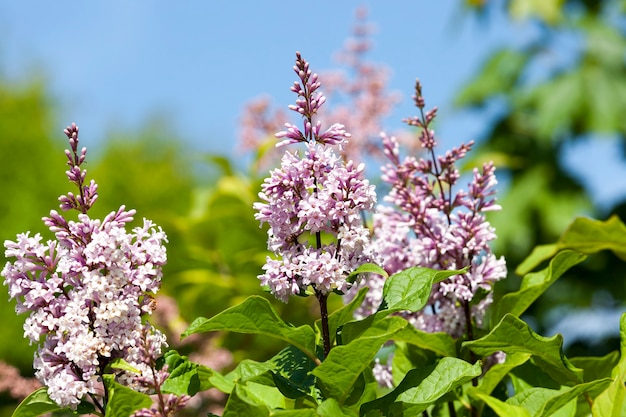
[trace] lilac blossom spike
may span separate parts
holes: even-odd
[[[493,163],[485,164],[481,170],[475,168],[467,190],[457,188],[461,176],[455,164],[471,149],[472,141],[436,157],[434,150],[436,143],[434,132],[429,127],[435,115],[434,111],[423,113],[422,87],[417,81],[415,102],[420,111],[420,116],[406,120],[407,124],[421,127],[420,141],[428,151],[428,158],[400,157],[398,144],[396,138],[383,135],[383,150],[390,162],[383,167],[382,179],[392,187],[384,200],[388,205],[378,207],[373,217],[374,237],[373,241],[374,249],[383,259],[385,269],[391,274],[413,266],[421,266],[441,270],[470,268],[467,273],[455,276],[435,285],[426,308],[417,312],[407,312],[403,315],[418,328],[432,332],[445,331],[455,337],[472,337],[474,327],[480,327],[487,307],[492,301],[491,290],[494,282],[506,277],[507,271],[504,258],[497,259],[488,244],[497,237],[494,230],[485,217],[485,212],[501,209],[495,202],[495,169]],[[379,289],[369,296],[356,314],[363,316],[374,312],[381,300],[382,293]],[[366,285],[375,290],[382,288],[382,276],[371,275],[360,285]],[[473,300],[479,291],[488,294],[480,300]]]
[[[77,220],[67,220],[53,209],[43,221],[57,239],[44,242],[40,234],[20,233],[14,241],[5,241],[5,256],[10,259],[0,273],[9,289],[9,296],[16,301],[16,313],[30,312],[24,324],[24,336],[38,345],[34,361],[35,375],[47,387],[50,398],[61,406],[76,409],[81,400],[90,397],[100,412],[104,413],[102,376],[108,363],[116,359],[123,359],[141,372],[137,374],[122,371],[117,376],[119,381],[129,384],[151,372],[146,366],[145,354],[149,351],[152,356],[159,356],[162,348],[166,345],[164,335],[144,322],[145,317],[153,312],[152,300],[160,286],[162,267],[166,262],[165,233],[150,221],[144,219],[143,224],[128,231],[125,225],[133,220],[134,211],[121,207],[101,220],[90,218],[86,213],[95,200],[96,183],[84,186],[85,173],[78,168],[85,160],[86,149],[78,153],[78,128],[73,125],[65,130],[72,150],[67,152],[70,168],[68,177],[83,192],[78,197],[71,194],[64,196],[68,207],[81,211]]]
[[[326,295],[333,290],[345,291],[351,286],[345,278],[361,264],[371,260],[372,255],[369,251],[369,234],[362,224],[361,212],[371,210],[375,203],[374,187],[363,177],[363,167],[349,162],[345,163],[329,145],[342,144],[350,135],[342,124],[334,124],[321,134],[321,124],[312,118],[324,100],[320,92],[313,94],[321,85],[316,74],[311,73],[308,62],[297,52],[295,71],[300,78],[291,89],[299,95],[294,110],[303,114],[303,129],[286,123],[287,130],[276,135],[287,139],[280,144],[306,143],[306,151],[302,157],[297,153],[285,152],[280,167],[272,171],[263,184],[260,196],[262,202],[255,203],[256,219],[269,225],[268,236],[268,248],[274,253],[274,257],[268,257],[264,269],[265,273],[259,276],[262,285],[267,286],[276,297],[286,302],[291,295],[304,295],[308,288],[312,286],[316,294]],[[322,235],[333,238],[321,240]]]

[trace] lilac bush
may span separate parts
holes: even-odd
[[[4,244],[9,261],[1,271],[18,313],[29,313],[24,326],[24,335],[39,346],[34,360],[36,376],[46,386],[31,393],[14,412],[14,417],[30,417],[57,410],[102,416],[166,417],[178,413],[198,393],[214,388],[227,395],[223,416],[439,416],[443,417],[585,415],[624,415],[626,411],[626,314],[621,317],[620,330],[622,355],[610,354],[600,358],[566,358],[561,336],[540,337],[519,316],[566,271],[593,253],[609,247],[624,260],[624,225],[617,217],[601,222],[578,218],[556,244],[543,246],[516,269],[524,276],[519,291],[509,292],[494,302],[493,285],[507,275],[507,263],[493,254],[488,244],[497,237],[485,215],[500,208],[495,202],[495,168],[491,162],[469,173],[467,189],[459,188],[464,177],[457,165],[473,147],[471,141],[438,156],[432,123],[437,109],[425,113],[421,84],[416,83],[415,102],[420,115],[405,122],[418,130],[422,155],[402,158],[398,139],[383,134],[379,142],[387,161],[382,178],[389,191],[378,207],[374,187],[364,176],[364,164],[355,164],[343,151],[348,143],[359,142],[342,123],[327,123],[320,111],[326,100],[318,77],[298,52],[294,69],[299,79],[290,87],[298,99],[288,108],[302,117],[302,125],[288,123],[276,136],[284,153],[280,164],[263,182],[253,217],[267,228],[269,255],[258,279],[274,297],[286,303],[294,296],[315,295],[321,311],[318,323],[296,326],[282,319],[268,299],[256,294],[210,318],[197,317],[182,334],[182,338],[204,332],[227,331],[275,338],[289,345],[264,362],[244,359],[225,375],[166,348],[166,336],[145,320],[154,310],[166,260],[165,232],[148,220],[128,231],[135,212],[122,207],[100,220],[87,215],[98,195],[95,181],[86,182],[85,149],[78,150],[78,129],[74,125],[65,130],[70,142],[67,177],[79,190],[59,197],[63,211],[78,210],[77,220],[70,220],[53,210],[43,221],[55,237],[44,242],[42,234],[23,233]],[[346,305],[329,313],[328,298],[333,293],[345,296]],[[546,260],[549,266],[530,273]],[[166,315],[178,316],[171,307]],[[393,366],[383,358],[393,356]]]

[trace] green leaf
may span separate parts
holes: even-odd
[[[527,274],[523,279],[518,291],[504,295],[501,300],[494,304],[492,311],[491,323],[496,323],[500,321],[505,314],[511,314],[518,317],[542,294],[560,277],[570,268],[586,259],[586,256],[574,251],[567,250],[558,253],[551,261],[548,267],[538,272]]]
[[[419,311],[425,306],[427,302],[434,284],[452,276],[465,273],[468,269],[439,271],[421,267],[413,267],[404,270],[393,275],[385,281],[383,291],[383,298],[386,304],[386,309],[393,311],[400,311],[404,310],[413,311]]]
[[[33,392],[24,399],[13,412],[12,417],[36,417],[48,413],[65,409],[49,398],[46,387],[42,387]]]
[[[366,263],[361,265],[347,276],[346,279],[349,282],[353,282],[359,274],[367,273],[371,273],[380,275],[386,279],[389,275],[383,268],[376,264],[372,263]]]
[[[592,409],[592,415],[595,417],[618,417],[626,415],[626,387],[624,383],[626,380],[626,313],[622,315],[620,323],[620,336],[621,340],[620,345],[621,356],[619,361],[612,372],[613,381],[605,391],[598,395],[593,404]]]
[[[536,247],[533,251],[518,267],[515,272],[521,275],[525,274],[533,269],[540,263],[553,256],[559,251],[569,249],[588,255],[604,250],[611,250],[621,259],[626,261],[626,226],[617,216],[613,216],[606,221],[601,221],[585,218],[577,218],[567,229],[556,244]]]
[[[345,345],[333,347],[326,359],[312,372],[318,379],[318,384],[327,397],[336,399],[339,405],[343,406],[362,373],[371,366],[372,361],[378,351],[385,342],[393,338],[394,335],[409,323],[399,317],[388,317],[387,319],[376,322],[376,326],[371,327],[358,338]]]
[[[507,400],[508,404],[520,406],[529,411],[533,416],[540,417],[547,417],[552,415],[572,401],[575,401],[581,395],[588,392],[596,393],[601,391],[607,387],[612,381],[607,378],[601,380],[580,384],[570,388],[563,388],[559,390],[555,390],[541,387],[533,387],[525,390]]]
[[[369,415],[375,410],[380,410],[384,416],[391,415],[417,415],[446,394],[481,374],[481,364],[478,362],[472,365],[460,359],[451,357],[444,357],[436,365],[410,370],[400,384],[390,393],[376,400],[363,404],[360,411],[360,415]]]
[[[316,363],[306,356],[298,349],[292,346],[288,346],[270,360],[277,366],[271,372],[274,384],[281,392],[285,397],[293,399],[300,398],[308,395],[315,382],[315,378],[309,373],[316,367]]]
[[[259,417],[270,417],[270,410],[267,404],[265,403],[255,395],[252,395],[246,388],[246,387],[238,383],[235,386],[227,402],[222,415],[224,417],[238,417],[242,416]]]
[[[106,405],[105,413],[107,417],[128,417],[138,410],[152,406],[152,400],[148,395],[140,393],[120,384],[116,382],[114,375],[104,375],[103,380],[108,393],[109,399]]]
[[[232,392],[233,383],[225,378],[220,374],[204,366],[189,361],[186,356],[182,356],[174,350],[170,350],[164,356],[164,362],[168,367],[169,376],[161,387],[164,392],[180,395],[186,394],[192,396],[198,392],[206,390],[212,387],[216,387],[223,392],[228,393]]]
[[[472,395],[483,401],[500,417],[533,417],[527,410],[522,407],[515,405],[508,404],[498,399],[477,391],[473,391],[471,395]]]
[[[240,362],[235,369],[225,376],[227,380],[235,382],[243,382],[250,381],[274,369],[276,365],[272,361],[260,362],[247,359]]]
[[[562,335],[556,335],[550,338],[543,337],[532,331],[525,322],[508,313],[489,334],[477,340],[463,343],[463,348],[468,348],[479,355],[486,356],[499,351],[503,351],[508,354],[519,353],[531,353],[536,363],[557,382],[563,385],[574,385],[582,382],[582,370],[574,367],[567,359],[562,352]]]
[[[229,308],[209,319],[200,317],[193,321],[187,330],[183,333],[182,338],[196,333],[214,331],[229,331],[250,334],[255,334],[277,338],[283,340],[299,349],[312,359],[316,360],[315,349],[315,333],[311,327],[305,325],[296,328],[282,320],[271,305],[268,300],[259,296],[250,296],[242,304]]]
[[[440,332],[436,333],[431,333],[416,329],[414,326],[407,326],[394,335],[394,340],[404,342],[428,350],[432,351],[438,355],[443,356],[456,356],[456,347],[455,340],[447,333]]]
[[[316,411],[316,415],[322,417],[330,417],[351,416],[351,413],[348,414],[344,412],[335,399],[329,398],[324,401],[318,406]]]
[[[511,370],[523,364],[530,359],[531,355],[530,353],[525,353],[519,352],[517,353],[507,354],[505,361],[494,365],[487,371],[481,380],[480,384],[476,389],[484,394],[490,395],[496,387]]]
[[[109,365],[112,369],[117,369],[137,374],[141,374],[141,371],[132,366],[122,358],[117,358],[112,361]]]
[[[583,369],[584,373],[584,382],[590,382],[594,380],[611,377],[611,371],[619,363],[620,356],[618,351],[614,351],[602,357],[575,357],[570,359],[570,361],[575,367]]]
[[[270,416],[273,417],[317,417],[318,415],[315,410],[311,409],[304,409],[284,410],[278,409],[270,411]]]

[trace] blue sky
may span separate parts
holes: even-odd
[[[18,82],[34,75],[45,78],[57,107],[56,127],[60,135],[65,125],[73,121],[80,126],[84,143],[88,146],[98,145],[111,129],[133,131],[155,114],[164,115],[182,139],[199,151],[233,154],[238,118],[245,101],[263,94],[273,95],[276,104],[286,106],[294,100],[288,89],[294,79],[292,68],[296,49],[309,61],[315,72],[336,67],[333,57],[350,34],[356,8],[364,4],[369,10],[370,21],[377,26],[371,59],[391,67],[390,87],[403,93],[404,99],[388,122],[390,128],[400,126],[400,119],[414,114],[411,97],[414,80],[418,76],[424,85],[427,105],[440,107],[439,135],[445,145],[477,138],[486,120],[452,110],[451,103],[456,91],[471,79],[489,53],[499,46],[519,43],[532,34],[532,27],[513,23],[496,14],[490,21],[479,20],[464,12],[461,0],[435,2],[399,0],[385,3],[378,1],[323,1],[304,3],[280,1],[192,1],[168,2],[115,0],[102,2],[57,1],[53,2],[0,0],[0,70],[6,78]],[[586,171],[584,162],[590,154],[614,171],[618,168],[605,161],[617,155],[610,143],[574,147],[568,160],[592,186],[598,188],[597,199],[608,202],[614,195],[626,192],[626,181],[605,182],[606,172],[597,175],[597,168]]]

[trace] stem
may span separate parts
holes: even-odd
[[[463,306],[465,314],[466,325],[468,338],[470,341],[474,339],[472,324],[471,315],[470,301],[463,302]],[[470,405],[470,413],[471,417],[478,417],[478,409]],[[474,352],[470,351],[470,360],[473,365],[477,361],[478,360]],[[474,377],[472,380],[472,386],[478,386],[478,377]]]
[[[449,415],[451,417],[456,417],[456,411],[454,407],[454,405],[452,401],[447,402]]]
[[[328,313],[327,302],[328,294],[324,294],[316,290],[316,296],[318,300],[320,307],[320,311],[322,327],[322,332],[324,347],[324,358],[326,358],[331,350],[330,335],[328,319]]]
[[[103,417],[105,416],[105,410],[103,406],[97,400],[94,394],[90,393],[89,392],[89,396],[93,402],[95,407],[99,410],[102,416]]]

